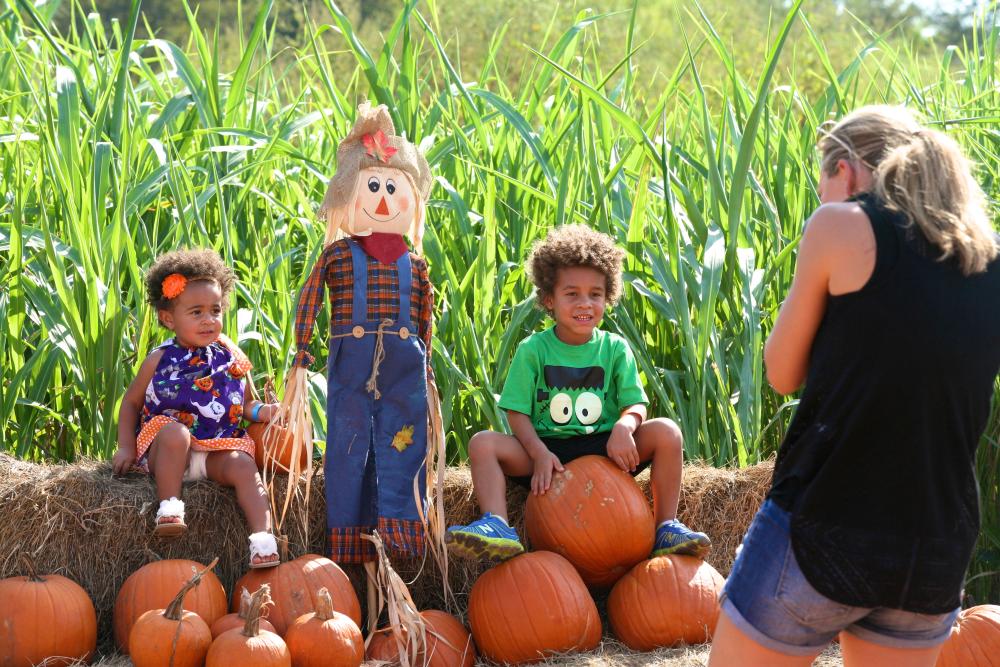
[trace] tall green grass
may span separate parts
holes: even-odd
[[[434,357],[452,460],[464,460],[467,440],[479,428],[506,428],[496,403],[516,343],[544,319],[532,305],[522,263],[533,241],[557,223],[584,222],[612,235],[628,250],[626,289],[604,324],[631,341],[657,414],[670,415],[683,427],[687,457],[744,465],[769,457],[779,444],[794,404],[772,393],[763,378],[762,345],[790,283],[802,223],[816,205],[816,126],[868,102],[906,103],[953,133],[981,167],[980,179],[994,200],[1000,192],[997,26],[981,22],[973,42],[948,49],[933,63],[873,33],[849,63],[831,63],[822,34],[797,3],[774,26],[766,60],[753,76],[740,71],[710,21],[690,5],[701,32],[684,36],[688,57],[664,64],[655,85],[638,88],[633,53],[657,45],[638,41],[634,15],[619,44],[594,38],[604,16],[582,12],[573,25],[551,25],[525,70],[513,77],[496,66],[501,50],[515,48],[499,26],[480,71],[465,71],[438,35],[436,2],[407,0],[379,44],[363,43],[336,2],[327,0],[328,23],[307,25],[306,42],[291,61],[275,52],[269,0],[253,15],[235,16],[243,57],[235,71],[219,71],[218,31],[203,31],[191,13],[188,43],[133,39],[139,12],[108,30],[92,15],[63,34],[53,33],[50,5],[9,0],[0,17],[0,436],[3,448],[25,458],[108,457],[115,447],[117,402],[151,345],[167,335],[144,300],[141,273],[157,253],[182,246],[210,245],[235,267],[240,279],[225,326],[256,363],[256,374],[282,380],[293,349],[292,322],[296,295],[319,251],[324,232],[314,213],[357,102],[368,98],[388,105],[398,130],[424,146],[435,177],[424,247],[438,294]],[[1000,597],[1000,442],[1000,416],[995,412],[979,456],[985,524],[970,591],[980,600]],[[778,69],[792,48],[823,64],[817,72]],[[316,375],[312,405],[321,432],[324,382]],[[700,63],[721,64],[726,76],[703,81]],[[824,81],[822,95],[806,96],[799,81]],[[791,45],[785,38],[796,23],[810,39]],[[350,78],[334,76],[345,57],[354,63]],[[611,69],[601,64],[609,47],[621,55]],[[325,360],[321,334],[313,350]]]

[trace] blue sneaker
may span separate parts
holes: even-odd
[[[665,522],[657,528],[652,556],[656,557],[670,554],[691,555],[702,559],[711,551],[711,540],[705,533],[693,531],[678,520],[670,520]]]
[[[445,533],[445,542],[450,552],[458,556],[475,559],[503,560],[517,555],[523,552],[524,548],[518,538],[516,531],[497,516],[487,512],[479,519],[467,525],[450,526]]]

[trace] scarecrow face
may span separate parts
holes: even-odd
[[[417,210],[415,194],[409,177],[401,170],[385,167],[360,169],[354,215],[353,233],[358,236],[367,236],[373,232],[399,234],[406,234],[411,227]]]

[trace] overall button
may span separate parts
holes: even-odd
[[[401,339],[405,340],[409,337],[410,333],[409,329],[404,326],[399,328],[398,334]]]
[[[360,325],[355,325],[352,330],[352,334],[354,337],[359,339],[363,337],[365,333],[364,327]]]

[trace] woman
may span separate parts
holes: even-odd
[[[985,213],[985,198],[957,144],[945,134],[920,126],[906,110],[896,107],[864,107],[847,116],[821,139],[820,207],[811,218],[802,237],[795,277],[765,350],[768,379],[781,394],[793,393],[806,381],[800,403],[776,462],[771,491],[748,531],[724,592],[710,665],[807,665],[839,633],[845,665],[932,666],[957,614],[965,574],[979,528],[978,496],[974,470],[975,450],[986,425],[1000,357],[1000,245]]]

